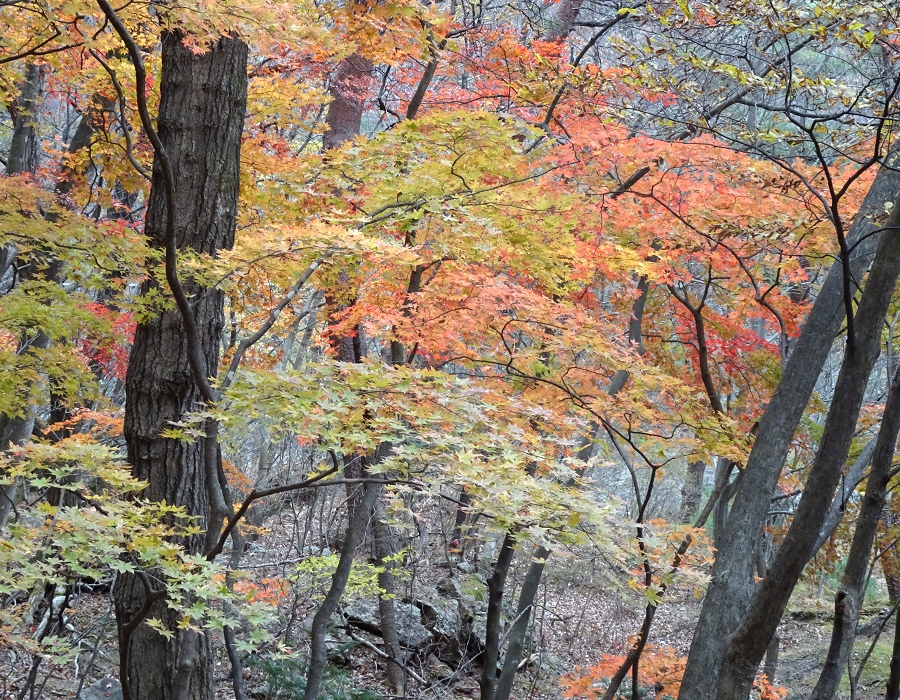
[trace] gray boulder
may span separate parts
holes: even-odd
[[[120,681],[112,677],[108,677],[100,680],[88,687],[82,690],[79,696],[80,700],[122,700],[123,696]]]

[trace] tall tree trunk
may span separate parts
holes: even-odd
[[[843,275],[842,264],[839,259],[830,270],[786,364],[782,378],[759,423],[759,429],[739,486],[727,525],[717,545],[717,553],[710,582],[695,631],[679,696],[684,700],[713,700],[725,641],[737,628],[748,606],[753,590],[755,555],[770,501],[798,424],[836,336],[844,320]],[[851,249],[849,267],[854,279],[862,279],[880,238],[886,203],[894,203],[900,190],[900,175],[895,151],[887,157],[890,166],[879,171],[850,229],[847,242]]]
[[[235,38],[221,38],[206,52],[195,56],[178,32],[166,32],[162,41],[161,96],[157,131],[173,172],[176,241],[179,249],[191,249],[211,255],[233,246],[236,222],[241,136],[246,106],[247,46]],[[219,460],[215,439],[202,439],[191,443],[160,437],[161,430],[202,404],[202,397],[190,370],[186,332],[180,312],[174,308],[138,325],[127,371],[124,433],[134,476],[149,483],[141,497],[181,506],[204,526],[215,531],[222,523],[210,521],[209,489],[219,487],[207,468]],[[137,700],[163,700],[185,697],[207,700],[212,697],[214,665],[207,636],[177,631],[170,641],[143,624],[129,625],[138,617],[148,596],[141,577],[123,576],[116,587],[116,615],[120,628],[132,632],[121,640],[122,677],[125,696]],[[216,376],[224,321],[222,292],[185,283],[185,291],[191,299],[206,376]],[[167,217],[166,184],[159,152],[155,156],[145,230],[154,247],[165,248]],[[149,615],[160,619],[174,630],[176,620],[161,600],[150,606]],[[191,554],[201,553],[205,537],[200,533],[181,542]],[[154,291],[154,281],[144,282],[142,294]]]
[[[381,489],[381,484],[370,483],[354,488],[348,484],[348,501],[349,519],[340,559],[324,601],[315,614],[310,633],[311,654],[304,697],[308,700],[315,700],[318,696],[327,660],[325,636],[330,619],[336,610],[344,593],[357,549],[362,542]],[[353,54],[342,61],[332,76],[329,91],[331,98],[326,116],[327,129],[323,136],[323,148],[329,151],[360,135],[362,118],[374,67],[370,60],[358,54]],[[361,327],[353,336],[343,335],[331,340],[339,362],[358,362],[366,355]],[[385,640],[388,653],[395,657],[399,652],[393,603],[382,602],[379,606],[383,630],[387,629]],[[344,456],[345,476],[358,479],[367,475],[367,459]],[[391,444],[381,443],[372,459],[379,461],[391,451]],[[393,681],[403,681],[402,675],[398,676],[396,664],[391,662],[389,670]],[[376,532],[376,548],[380,545]]]
[[[841,584],[835,599],[835,615],[829,651],[818,681],[809,700],[831,700],[836,692],[852,648],[867,578],[870,551],[874,542],[881,514],[884,507],[898,432],[900,432],[900,370],[894,376],[881,424],[866,489]]]
[[[882,327],[900,269],[900,238],[892,233],[882,236],[854,319],[855,332],[847,341],[847,347],[834,392],[835,398],[828,411],[822,439],[791,526],[771,564],[768,574],[756,590],[739,626],[729,641],[718,678],[718,700],[746,700],[759,664],[778,625],[790,595],[806,563],[815,552],[814,547],[841,476],[872,367],[880,353]],[[892,213],[885,226],[895,230],[900,224],[900,211]]]
[[[15,104],[16,117],[7,160],[7,175],[34,174],[38,168],[41,149],[41,142],[37,129],[37,112],[43,96],[43,81],[40,67],[30,62],[26,68],[20,95]],[[31,437],[35,420],[35,410],[29,409],[24,416],[0,416],[0,450],[6,450],[10,445],[21,446]],[[19,498],[20,481],[14,480],[11,484],[0,487],[0,528],[5,526]],[[47,349],[50,345],[50,338],[40,330],[21,339],[19,345],[19,351],[33,352]],[[17,252],[13,245],[0,247],[0,280],[8,268],[14,262]],[[34,275],[35,265],[28,265],[20,275],[20,279]]]

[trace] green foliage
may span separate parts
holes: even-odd
[[[252,656],[248,664],[261,672],[266,679],[262,697],[266,700],[299,700],[303,698],[306,685],[307,664],[303,659],[293,656]],[[319,696],[320,700],[380,700],[380,696],[370,691],[358,690],[353,687],[344,670],[331,666],[326,670]]]
[[[273,607],[228,590],[224,566],[188,554],[177,542],[200,531],[181,507],[136,498],[145,485],[132,477],[123,461],[110,448],[82,439],[72,438],[53,444],[31,443],[23,449],[0,456],[0,472],[5,475],[1,485],[20,478],[29,493],[40,493],[52,489],[60,493],[59,502],[73,504],[58,507],[38,498],[20,508],[0,544],[0,597],[15,597],[52,588],[60,589],[80,579],[95,580],[107,579],[112,571],[117,575],[145,572],[166,585],[166,606],[176,614],[180,629],[221,629],[224,625],[239,627],[246,623],[251,627],[249,639],[239,641],[239,647],[248,652],[267,639],[266,627]],[[68,642],[63,638],[34,639],[30,631],[32,611],[29,606],[0,607],[0,629],[5,630],[4,644],[57,660],[67,658]],[[168,638],[174,633],[159,621],[150,619],[146,623]],[[241,619],[228,618],[223,611],[228,601],[240,613]]]
[[[294,574],[290,578],[295,590],[307,591],[306,598],[321,600],[327,591],[331,578],[338,564],[339,554],[307,557],[297,565]],[[353,598],[358,596],[375,594],[380,595],[385,592],[378,586],[378,575],[383,572],[384,568],[361,562],[354,562],[344,595],[348,598]]]
[[[400,492],[411,489],[439,498],[443,486],[464,486],[471,498],[471,510],[489,514],[491,527],[501,532],[516,527],[521,541],[574,543],[582,540],[584,530],[594,533],[593,541],[601,547],[608,542],[610,516],[617,506],[613,499],[603,504],[595,503],[579,474],[584,464],[570,455],[572,443],[562,431],[577,431],[583,424],[557,422],[553,430],[538,435],[531,428],[543,419],[545,411],[522,396],[509,396],[469,380],[435,370],[398,367],[388,370],[379,364],[347,363],[306,364],[302,372],[287,372],[277,376],[263,371],[246,371],[232,385],[213,414],[232,435],[245,434],[250,421],[264,418],[272,433],[296,437],[299,442],[347,454],[374,450],[379,444],[390,443],[393,451],[372,472],[399,475],[403,483],[394,486]],[[173,437],[192,438],[209,413],[200,412],[167,433]]]

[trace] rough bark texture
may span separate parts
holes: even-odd
[[[884,576],[891,606],[896,605],[900,600],[900,552],[896,544],[878,559]],[[883,523],[885,530],[890,531],[897,523],[897,516],[894,512],[896,505],[892,503],[882,512]]]
[[[706,465],[702,460],[689,463],[685,480],[681,491],[680,522],[685,523],[690,523],[695,515],[699,505]]]
[[[888,681],[886,687],[885,700],[900,700],[900,613],[898,613],[895,622],[895,636],[893,641],[892,654]]]
[[[741,480],[727,525],[717,545],[718,549],[711,580],[694,634],[679,697],[683,700],[713,700],[725,641],[736,629],[747,609],[753,590],[755,555],[772,495],[797,426],[844,318],[843,277],[841,261],[836,261],[830,270],[791,354],[778,387],[760,421],[759,430]],[[885,203],[894,202],[900,189],[900,172],[892,168],[881,168],[849,231],[848,246],[852,247],[850,270],[855,279],[860,280],[868,267],[880,236],[872,233],[883,226]],[[896,153],[891,153],[889,164],[896,165]]]
[[[859,303],[855,319],[855,337],[849,339],[834,393],[840,399],[834,401],[828,411],[822,439],[790,528],[769,569],[771,573],[766,576],[755,592],[746,613],[728,644],[718,678],[718,700],[745,700],[765,651],[776,630],[790,595],[806,563],[815,552],[814,547],[837,487],[855,429],[860,408],[873,365],[880,353],[883,322],[900,269],[900,237],[892,233],[881,237],[874,262]],[[889,216],[887,226],[892,228],[900,226],[900,211]]]
[[[583,4],[583,0],[561,0],[556,6],[551,18],[549,25],[542,38],[544,41],[564,41],[572,30],[581,10]]]
[[[189,248],[212,255],[233,245],[237,207],[240,145],[246,105],[247,48],[240,40],[222,37],[205,53],[196,56],[175,33],[163,36],[161,90],[157,131],[172,164],[175,192],[176,238],[179,249]],[[207,478],[207,466],[217,458],[215,440],[188,442],[160,438],[162,429],[202,403],[188,363],[186,335],[180,313],[175,308],[137,326],[126,379],[127,396],[124,427],[129,459],[135,476],[149,483],[141,497],[183,506],[190,515],[199,516],[201,526],[216,528],[219,523],[209,523],[209,488],[219,488]],[[207,637],[178,633],[170,642],[145,625],[137,625],[125,650],[126,667],[122,669],[126,695],[136,700],[164,700],[177,696],[176,684],[189,680],[189,698],[211,698],[214,670]],[[222,293],[187,283],[184,287],[192,299],[207,376],[215,376],[224,322]],[[166,224],[166,205],[162,171],[156,157],[145,229],[154,246],[164,247]],[[123,576],[116,588],[116,613],[120,627],[131,621],[144,603],[146,592],[139,578]],[[182,542],[191,553],[200,553],[205,540],[202,534]],[[162,602],[155,602],[148,615],[173,622]],[[150,292],[153,283],[148,281],[141,292]]]
[[[26,67],[20,95],[15,104],[16,117],[7,162],[7,174],[34,173],[38,169],[41,150],[37,129],[37,113],[43,93],[43,79],[41,67],[34,63],[29,63]]]
[[[370,60],[357,54],[353,54],[342,61],[331,79],[329,90],[332,100],[329,104],[325,122],[329,128],[323,135],[323,148],[327,150],[338,147],[347,141],[359,136],[361,129],[361,120],[368,94],[374,68]]]
[[[867,578],[869,558],[886,498],[886,494],[898,432],[900,432],[900,370],[894,377],[879,431],[872,465],[841,584],[835,600],[835,616],[830,645],[826,660],[810,700],[831,700],[834,696],[851,653]]]

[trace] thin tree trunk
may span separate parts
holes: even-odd
[[[160,153],[156,153],[145,230],[153,245],[164,249],[167,233],[167,204],[174,204],[177,247],[213,255],[233,245],[237,208],[240,144],[246,104],[247,46],[234,38],[221,38],[204,53],[195,55],[178,32],[165,32],[162,42],[161,96],[157,133],[172,166],[174,202],[167,202],[166,181]],[[211,522],[211,489],[219,489],[218,479],[208,468],[219,459],[217,441],[209,437],[191,443],[159,436],[162,430],[202,404],[203,399],[189,365],[187,332],[180,312],[174,308],[138,325],[127,371],[124,433],[134,476],[149,483],[141,497],[181,506],[214,533],[221,522]],[[122,576],[116,588],[116,615],[120,627],[123,691],[126,700],[167,700],[174,698],[209,699],[213,691],[214,662],[208,635],[175,631],[176,618],[160,599],[152,603],[147,611],[145,581],[137,576]],[[223,293],[186,282],[185,291],[191,298],[205,377],[216,376],[224,324]],[[122,631],[141,614],[161,619],[176,634],[170,641],[142,623]],[[190,554],[202,553],[205,537],[200,533],[181,542]],[[156,283],[144,282],[142,294],[151,293]]]
[[[791,526],[769,569],[769,573],[758,587],[724,655],[718,680],[718,700],[745,700],[765,651],[778,625],[790,595],[806,563],[815,552],[814,547],[837,487],[855,429],[859,412],[872,368],[880,353],[883,322],[900,269],[900,237],[891,233],[880,238],[875,258],[855,316],[855,333],[847,340],[847,348],[834,392],[836,399],[828,411],[822,439]],[[900,212],[892,212],[886,227],[893,228],[900,226]]]
[[[679,697],[683,700],[714,700],[724,643],[737,628],[748,607],[753,590],[755,555],[774,490],[798,424],[836,336],[844,320],[843,271],[840,259],[831,268],[787,362],[780,382],[759,423],[759,430],[743,473],[728,523],[719,541],[712,576],[695,630]],[[900,188],[900,172],[893,166],[879,171],[847,236],[847,245],[851,247],[849,266],[854,279],[862,279],[879,240],[886,203],[894,203]],[[896,166],[896,153],[892,152],[887,160]]]
[[[488,580],[488,602],[484,651],[482,655],[483,668],[480,680],[481,700],[496,700],[497,684],[497,669],[500,651],[502,606],[506,582],[514,554],[515,537],[511,532],[507,532],[503,540],[497,561]]]
[[[835,599],[835,615],[831,641],[826,660],[809,700],[831,700],[834,696],[851,653],[867,578],[869,559],[886,499],[886,494],[898,432],[900,432],[900,370],[894,376],[884,412],[865,492],[841,584]]]
[[[780,635],[775,633],[767,649],[763,666],[763,673],[769,682],[774,684],[779,662],[780,652]]]
[[[898,611],[895,618],[895,634],[893,642],[888,681],[886,688],[885,700],[900,700],[900,611]]]
[[[397,591],[397,583],[393,571],[395,564],[390,558],[395,554],[393,545],[395,538],[387,521],[387,514],[382,504],[377,502],[373,526],[377,563],[378,567],[382,569],[378,575],[379,588],[383,591],[378,600],[382,636],[386,652],[389,657],[387,664],[388,681],[397,696],[404,696],[405,674],[403,665],[402,650],[397,629],[395,603]]]
[[[508,635],[508,643],[503,663],[501,674],[497,684],[495,700],[508,700],[512,690],[513,683],[521,661],[525,638],[533,612],[534,603],[545,566],[546,560],[550,553],[544,546],[537,546],[534,551],[532,561],[521,587],[516,618]]]
[[[304,700],[317,700],[327,662],[326,633],[332,616],[336,611],[347,585],[355,555],[363,538],[376,501],[381,489],[381,484],[371,482],[358,486],[359,497],[352,509],[339,562],[325,598],[314,616],[310,631],[311,649],[304,696]]]

